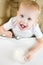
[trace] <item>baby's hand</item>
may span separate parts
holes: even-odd
[[[26,53],[25,57],[25,61],[28,61],[32,60],[33,56],[34,56],[34,52],[28,51],[30,52]]]
[[[7,31],[2,35],[9,38],[12,38],[12,32],[8,31]]]

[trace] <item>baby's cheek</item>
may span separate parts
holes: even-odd
[[[28,28],[29,27],[33,24],[29,22],[28,24]]]

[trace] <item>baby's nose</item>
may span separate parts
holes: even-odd
[[[27,19],[22,20],[25,22],[23,23],[27,23]]]

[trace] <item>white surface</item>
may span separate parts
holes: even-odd
[[[32,46],[35,42],[35,38],[31,38],[27,39],[29,38],[17,40],[13,38],[14,39],[10,38],[0,37],[0,65],[43,65],[43,48],[41,48],[39,52],[36,54],[32,60],[27,62],[23,64],[19,62],[15,62],[13,58],[13,53],[15,48],[18,49],[16,48],[20,48],[25,49],[25,51]]]

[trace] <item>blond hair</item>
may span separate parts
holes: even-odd
[[[21,5],[27,8],[32,8],[30,9],[37,10],[40,14],[41,9],[39,5],[36,1],[29,0],[27,1],[22,1],[20,5],[21,7]]]

